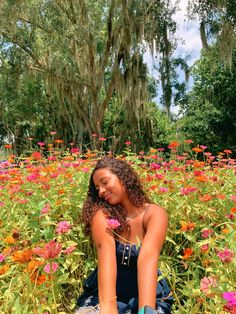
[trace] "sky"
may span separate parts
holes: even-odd
[[[177,30],[176,35],[180,40],[174,55],[178,57],[186,58],[187,55],[191,55],[187,63],[191,67],[200,56],[200,51],[202,47],[199,29],[199,25],[198,21],[192,21],[188,20],[187,15],[187,8],[188,0],[179,0],[178,9],[173,17],[177,24]],[[149,52],[147,52],[144,59],[147,63],[149,67],[150,74],[158,79],[158,75],[154,68],[153,69],[154,62]],[[178,107],[172,105],[171,110],[172,112],[178,114]],[[180,81],[184,81],[184,74],[180,70],[179,75]],[[189,83],[189,88],[191,88],[192,83],[191,77]],[[153,101],[160,102],[159,96]],[[176,1],[171,0],[173,4]],[[159,94],[161,91],[159,88]]]

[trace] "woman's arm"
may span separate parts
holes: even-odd
[[[144,217],[144,224],[146,231],[142,244],[140,252],[138,259],[138,280],[139,302],[139,308],[141,308],[145,305],[148,305],[154,308],[156,307],[156,299],[157,277],[157,271],[158,261],[161,250],[164,243],[168,224],[168,217],[166,211],[162,208],[156,205],[152,204],[149,207],[147,212]]]
[[[93,217],[91,227],[92,235],[96,248],[97,252],[98,264],[98,289],[100,309],[100,314],[118,314],[117,308],[116,297],[116,282],[117,268],[116,259],[115,242],[113,234],[108,228],[107,219],[105,215],[102,210],[98,210]]]

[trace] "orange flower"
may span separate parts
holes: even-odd
[[[32,260],[28,263],[27,268],[23,271],[26,272],[31,273],[36,271],[36,269],[44,264],[44,263],[45,262],[36,260]]]
[[[198,176],[196,176],[195,179],[199,182],[207,182],[208,180],[208,178],[206,176],[202,175]]]
[[[190,257],[193,253],[193,249],[191,248],[185,248],[183,251],[184,255],[181,257],[184,259],[189,259]]]
[[[211,265],[211,261],[209,260],[204,260],[203,259],[202,264],[204,267],[209,267],[207,266]]]
[[[197,153],[199,153],[203,151],[202,149],[198,147],[195,147],[191,149]]]
[[[236,213],[236,207],[232,207],[230,211],[232,213]]]
[[[64,142],[62,141],[64,140],[57,139],[55,140],[54,141],[54,142],[59,144]]]
[[[2,266],[4,267],[0,267],[0,275],[2,275],[6,273],[9,269],[9,266],[7,265]]]
[[[201,197],[200,198],[201,201],[203,202],[207,202],[211,200],[212,198],[212,196],[208,194],[206,194]]]
[[[179,146],[180,144],[180,143],[176,141],[172,141],[174,142],[171,142],[168,146],[169,149],[173,149]]]
[[[2,240],[5,242],[9,244],[14,244],[15,242],[15,240],[11,235]]]
[[[223,229],[222,230],[223,235],[224,234],[228,234],[229,233],[229,229],[225,228]]]
[[[45,274],[39,275],[37,277],[37,273],[33,273],[30,277],[31,282],[33,282],[37,284],[35,285],[40,285],[44,283],[45,282],[47,278]]]
[[[181,223],[181,229],[179,230],[184,231],[189,231],[194,229],[196,225],[194,224],[196,223],[190,223],[192,222],[188,223],[183,221]]]
[[[2,252],[4,256],[7,256],[11,254],[12,250],[10,247],[5,247]]]
[[[216,197],[223,200],[224,198],[225,200],[225,195],[223,194],[217,194]]]
[[[11,149],[12,148],[12,144],[5,144],[4,148],[5,147],[7,149]]]
[[[16,262],[23,263],[27,262],[28,261],[32,258],[32,250],[24,250],[20,251],[17,251],[12,254],[12,260]]]
[[[156,153],[157,151],[157,149],[151,148],[150,151],[152,153]]]

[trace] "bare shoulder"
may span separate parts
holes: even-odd
[[[91,227],[92,237],[96,246],[100,245],[101,242],[105,241],[114,237],[111,231],[109,230],[108,225],[108,219],[107,215],[103,209],[98,209],[94,215],[91,222]]]
[[[151,221],[155,221],[155,223],[167,225],[168,223],[168,215],[166,209],[156,204],[149,204],[144,215],[143,220],[144,226],[148,226],[146,225]]]

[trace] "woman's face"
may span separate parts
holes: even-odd
[[[117,175],[113,174],[108,168],[101,168],[103,169],[99,169],[93,174],[93,179],[95,186],[98,191],[100,199],[101,198],[102,198],[108,203],[112,205],[116,205],[122,203],[127,198],[127,194]]]

